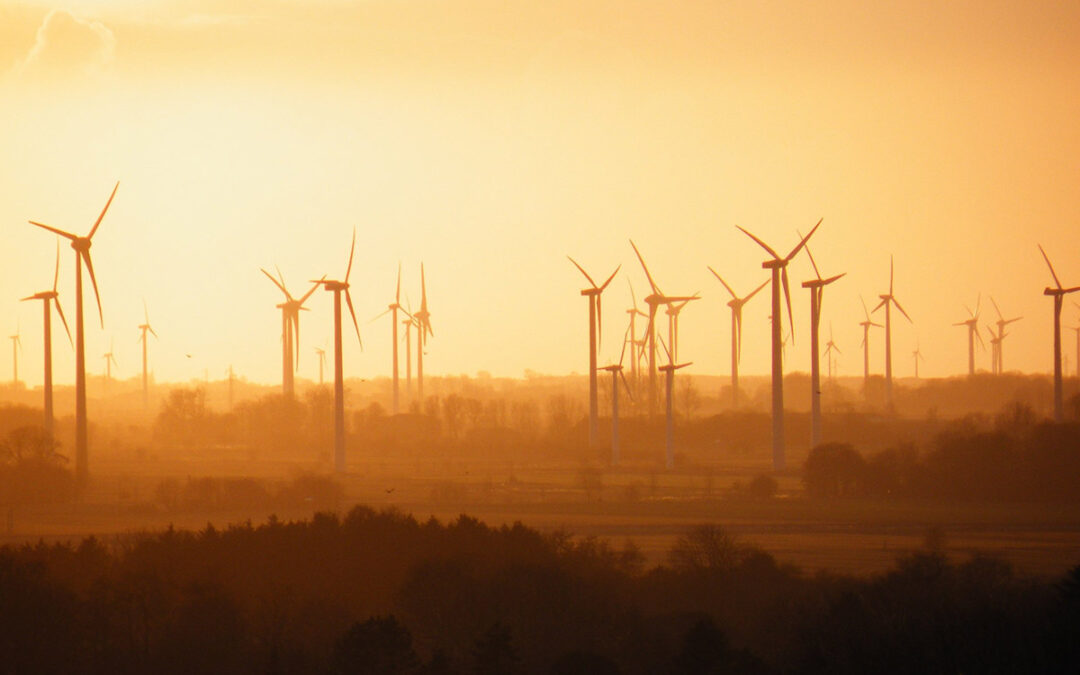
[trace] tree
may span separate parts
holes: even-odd
[[[338,639],[333,652],[333,664],[335,672],[345,674],[393,675],[410,671],[417,666],[417,657],[412,645],[411,633],[392,614],[385,617],[373,617],[352,626]]]
[[[488,631],[477,640],[473,650],[474,672],[478,675],[508,675],[517,671],[517,665],[520,659],[512,644],[511,635],[509,628],[497,621]]]

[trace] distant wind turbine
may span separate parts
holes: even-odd
[[[349,289],[349,278],[354,257],[356,232],[354,228],[350,248],[350,253],[344,280],[327,280],[324,275],[320,280],[311,280],[314,284],[323,286],[327,292],[333,292],[335,373],[334,443],[335,447],[334,458],[335,471],[342,474],[345,470],[345,437],[342,337],[341,295],[344,294],[360,346],[362,347],[362,342]]]
[[[738,408],[739,402],[739,365],[741,358],[742,309],[745,304],[769,283],[768,279],[747,295],[740,298],[712,267],[708,267],[709,271],[716,277],[732,297],[727,304],[731,309],[732,318],[731,327],[731,364],[732,408]]]
[[[321,387],[324,383],[324,369],[326,358],[326,353],[324,349],[317,347],[313,349],[316,353],[318,359],[319,369],[319,384]]]
[[[917,341],[916,349],[912,353],[913,358],[914,362],[914,375],[915,379],[919,379],[919,365],[920,361],[925,361],[921,351],[920,347]]]
[[[413,316],[417,333],[417,381],[418,399],[422,408],[424,401],[423,378],[423,359],[427,336],[434,337],[433,330],[430,319],[431,315],[428,309],[426,291],[424,264],[421,262],[421,278],[422,292],[420,309]]]
[[[8,338],[12,341],[13,353],[13,384],[17,386],[19,381],[18,378],[18,352],[21,347],[21,341],[20,336],[21,330],[17,323],[17,332]]]
[[[1044,290],[1044,295],[1053,297],[1054,307],[1053,327],[1054,333],[1053,337],[1054,381],[1054,414],[1055,422],[1062,423],[1064,416],[1062,374],[1061,335],[1061,312],[1064,296],[1080,290],[1080,286],[1063,288],[1043,248],[1039,245],[1039,249],[1049,268],[1056,287],[1047,286]]]
[[[829,340],[823,353],[827,360],[828,368],[828,377],[830,381],[834,378],[833,365],[834,360],[832,356],[832,352],[841,353],[841,351],[834,341],[833,336],[833,329],[830,322]]]
[[[110,338],[110,347],[109,351],[103,354],[102,357],[105,362],[105,379],[106,385],[112,380],[111,372],[111,366],[116,364],[118,368],[119,365],[114,355],[114,339]]]
[[[1003,357],[1003,342],[1006,335],[1004,328],[1011,323],[1021,320],[1024,317],[1020,316],[1006,320],[1002,314],[996,302],[991,296],[990,300],[998,316],[998,320],[996,323],[997,329],[996,336],[992,328],[990,330],[991,335],[996,339],[994,354],[994,366],[991,370],[997,374],[1001,374],[1004,372]]]
[[[677,364],[670,362],[662,366],[658,369],[665,374],[666,404],[665,449],[666,468],[671,470],[674,466],[673,426],[674,371],[690,366],[692,362]]]
[[[88,476],[85,353],[85,339],[83,325],[82,279],[82,265],[85,261],[94,290],[99,312],[99,320],[103,328],[103,315],[90,254],[92,239],[103,219],[117,191],[119,182],[117,182],[108,200],[87,236],[81,237],[35,221],[28,221],[32,224],[69,239],[72,247],[76,252],[76,338],[75,342],[76,360],[75,445],[75,461],[76,479],[79,486],[84,485]]]
[[[54,430],[54,422],[52,368],[51,327],[51,306],[53,302],[62,321],[70,343],[71,335],[59,301],[57,289],[59,266],[59,240],[57,240],[56,259],[54,273],[54,283],[51,291],[40,292],[22,299],[22,301],[39,300],[43,301],[44,319],[43,337],[44,341],[44,426],[47,436],[52,438]]]
[[[869,338],[869,332],[871,327],[883,327],[883,325],[873,322],[870,317],[870,314],[861,295],[860,298],[865,317],[864,321],[859,323],[863,330],[863,339],[861,344],[864,352],[864,395],[869,396],[869,365],[870,361],[869,356],[870,343]]]
[[[400,305],[401,283],[401,263],[399,262],[395,295],[395,300],[388,308],[372,320],[376,320],[391,313],[392,335],[392,411],[395,415],[399,413],[399,381],[398,350],[399,346],[398,331],[398,311],[405,309]]]
[[[621,267],[620,264],[602,285],[598,286],[584,268],[571,257],[567,256],[570,261],[588,280],[590,287],[580,291],[581,295],[588,298],[589,325],[589,426],[588,431],[590,448],[596,446],[598,434],[598,407],[597,354],[598,342],[602,335],[602,320],[601,303],[602,293],[615,277]]]
[[[743,228],[736,226],[769,253],[772,257],[762,263],[762,267],[771,271],[771,292],[772,298],[771,311],[773,319],[771,324],[772,342],[772,430],[774,471],[782,471],[785,467],[785,449],[783,407],[783,354],[781,300],[781,284],[789,315],[789,324],[792,319],[787,267],[790,262],[804,246],[821,224],[822,218],[810,231],[791,251],[787,256],[782,257],[761,240]]]
[[[811,329],[811,448],[821,443],[821,392],[819,354],[819,329],[824,287],[840,279],[846,272],[826,278],[822,278],[808,245],[806,251],[813,267],[816,279],[802,282],[802,286],[810,291]]]
[[[881,302],[874,308],[873,313],[884,306],[885,312],[885,369],[886,391],[886,408],[891,411],[893,407],[893,385],[891,355],[891,307],[894,303],[897,308],[909,322],[913,321],[895,298],[893,288],[894,274],[893,257],[890,255],[890,281],[888,294],[879,295]]]
[[[628,337],[630,346],[630,357],[631,381],[635,390],[639,385],[639,373],[638,369],[640,358],[640,351],[639,349],[640,341],[637,337],[636,326],[636,317],[641,316],[647,318],[648,314],[640,310],[637,305],[632,283],[628,279],[628,283],[632,301],[632,307],[626,310],[629,315],[629,333]]]
[[[287,300],[276,306],[282,310],[282,328],[283,370],[282,381],[283,395],[288,398],[292,398],[295,392],[294,373],[299,363],[299,338],[300,334],[299,319],[299,312],[307,309],[302,306],[319,286],[322,279],[313,282],[312,288],[297,301],[288,291],[280,269],[276,270],[278,274],[277,279],[264,269],[260,268],[263,273],[285,296]]]
[[[618,382],[621,379],[629,397],[633,401],[633,395],[623,372],[623,359],[625,355],[627,340],[625,335],[618,363],[600,368],[611,373],[611,379],[612,392],[611,396],[612,406],[612,466],[617,466],[620,458]],[[629,326],[626,334],[630,333]]]
[[[692,296],[665,296],[653,279],[641,255],[632,239],[630,243],[642,267],[651,288],[651,293],[643,299],[648,307],[648,321],[646,331],[646,344],[649,372],[649,411],[650,417],[654,417],[657,401],[657,370],[656,357],[657,353],[656,344],[656,316],[659,306],[692,299]]]
[[[980,294],[974,312],[968,306],[964,305],[969,314],[969,319],[954,323],[953,326],[966,326],[968,329],[968,373],[969,377],[975,375],[975,355],[974,348],[976,338],[985,350],[985,345],[978,331],[977,324],[979,316],[981,301],[981,296]]]
[[[147,333],[152,334],[156,339],[158,336],[150,324],[148,316],[148,310],[144,299],[144,324],[138,326],[140,333],[139,340],[142,344],[142,395],[144,410],[148,404],[148,384]]]

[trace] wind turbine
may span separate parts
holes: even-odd
[[[401,278],[401,264],[399,261],[395,298],[394,302],[384,311],[375,317],[372,321],[377,320],[388,313],[392,315],[392,410],[395,415],[399,413],[399,394],[398,339],[398,310],[405,311],[400,304]]]
[[[829,340],[826,344],[824,354],[827,360],[828,368],[828,377],[830,381],[833,379],[833,363],[832,352],[841,353],[841,351],[834,341],[832,325],[830,322],[830,327]]]
[[[652,293],[644,298],[648,308],[648,321],[646,331],[648,365],[649,369],[649,411],[650,417],[655,415],[657,392],[656,335],[655,318],[659,306],[692,299],[692,296],[665,296],[653,279],[639,251],[631,239],[631,245],[644,271],[651,288]]]
[[[426,286],[424,266],[421,262],[421,274],[422,292],[420,309],[413,315],[417,332],[417,377],[418,397],[422,407],[424,400],[423,387],[423,358],[427,337],[434,335],[430,320],[430,313],[427,307]]]
[[[617,466],[620,458],[619,431],[618,381],[620,377],[632,402],[633,398],[631,390],[623,372],[623,359],[625,355],[627,340],[625,334],[618,364],[614,364],[603,367],[600,369],[611,373],[612,381],[612,393],[611,397],[612,405],[612,466]],[[627,335],[631,332],[628,326]]]
[[[333,293],[335,357],[334,369],[335,379],[334,440],[335,451],[334,458],[335,471],[342,474],[345,470],[345,436],[342,337],[341,296],[343,291],[361,349],[362,343],[349,289],[349,278],[355,250],[355,229],[354,227],[350,248],[350,252],[344,281],[326,279],[324,275],[320,280],[311,280],[316,286],[321,285],[329,292]]]
[[[637,305],[632,283],[628,279],[628,283],[632,301],[632,307],[626,310],[629,315],[629,338],[631,350],[630,361],[631,377],[635,390],[639,384],[639,374],[638,369],[640,357],[640,351],[639,349],[640,341],[637,337],[636,326],[636,320],[637,316],[648,317],[648,315],[640,310]]]
[[[1021,320],[1024,317],[1020,316],[1011,319],[1005,320],[996,302],[991,295],[990,300],[999,318],[996,323],[997,327],[996,341],[996,358],[993,371],[1000,375],[1004,372],[1003,359],[1003,342],[1006,335],[1004,331],[1004,327],[1011,323]],[[989,332],[994,335],[993,328]]]
[[[881,302],[874,308],[873,313],[884,306],[885,310],[885,358],[886,402],[887,409],[892,410],[893,406],[892,371],[891,358],[891,307],[894,303],[897,308],[909,322],[913,323],[911,319],[894,296],[893,289],[894,274],[893,257],[890,255],[890,281],[888,294],[879,295]]]
[[[782,257],[761,240],[743,228],[736,227],[767,251],[772,257],[762,263],[762,267],[771,271],[771,292],[772,298],[771,311],[773,319],[771,323],[772,351],[772,430],[774,471],[782,471],[785,466],[785,449],[783,407],[782,320],[781,311],[781,284],[789,313],[789,322],[792,322],[791,308],[787,268],[790,262],[804,246],[821,224],[822,218],[786,257]]]
[[[598,336],[602,337],[602,320],[601,303],[602,293],[610,283],[621,268],[620,264],[602,285],[598,286],[589,274],[571,257],[567,256],[571,263],[583,274],[590,284],[589,288],[581,290],[580,294],[588,298],[589,316],[589,447],[595,447],[598,433],[598,394],[597,371],[597,358]]]
[[[299,312],[307,309],[302,306],[319,286],[321,280],[312,282],[314,286],[297,301],[288,291],[280,269],[277,269],[278,275],[277,279],[264,269],[259,269],[286,297],[286,301],[276,306],[282,310],[283,379],[282,383],[284,396],[291,399],[294,395],[294,370],[298,368],[299,354]]]
[[[669,363],[662,366],[658,369],[665,374],[666,396],[665,454],[667,469],[672,469],[674,465],[673,434],[673,410],[674,376],[675,371],[690,366],[692,362],[676,364],[671,360],[669,351]]]
[[[59,302],[57,288],[59,268],[59,239],[57,245],[54,275],[54,283],[51,291],[40,292],[22,299],[22,301],[37,300],[43,301],[44,319],[43,337],[44,341],[44,426],[47,436],[51,439],[54,429],[53,392],[52,377],[51,320],[51,305],[54,301],[56,309],[63,323],[66,332],[71,344],[71,335]]]
[[[1062,304],[1065,295],[1080,290],[1080,286],[1068,288],[1063,288],[1043,248],[1039,244],[1039,249],[1050,270],[1056,287],[1047,286],[1044,290],[1044,295],[1053,296],[1054,308],[1054,351],[1053,355],[1054,363],[1054,414],[1055,422],[1062,423],[1064,416],[1061,353],[1061,333],[1060,329]]]
[[[977,324],[979,316],[981,301],[981,296],[980,294],[974,313],[968,306],[964,305],[969,314],[969,319],[954,323],[953,326],[966,326],[968,329],[968,371],[969,377],[975,375],[975,360],[974,349],[976,337],[985,350],[985,345],[978,331]]]
[[[740,298],[714,269],[710,265],[709,270],[720,282],[732,297],[727,304],[731,309],[732,316],[731,331],[731,370],[732,392],[732,408],[737,408],[739,404],[739,384],[738,369],[741,358],[741,342],[742,308],[750,299],[769,283],[768,279],[745,297]]]
[[[110,338],[110,347],[109,351],[103,354],[102,357],[105,362],[105,381],[106,387],[111,380],[111,365],[119,365],[114,355],[114,339]]]
[[[868,385],[869,387],[869,332],[871,327],[883,327],[883,325],[872,321],[864,300],[860,294],[860,299],[865,316],[864,321],[858,324],[863,327],[864,334],[861,346],[863,347],[864,355],[864,392],[868,397],[869,393]]]
[[[802,286],[810,291],[811,331],[811,447],[817,446],[821,441],[821,396],[819,351],[819,330],[821,309],[824,287],[840,279],[845,273],[822,279],[808,245],[806,249],[812,264],[816,279],[802,282]]]
[[[148,404],[148,379],[147,356],[147,333],[152,334],[157,340],[158,336],[150,324],[148,316],[148,311],[144,299],[144,324],[138,326],[140,333],[139,341],[142,343],[142,382],[143,404],[145,409]]]
[[[912,353],[913,358],[914,362],[914,375],[915,379],[919,379],[919,365],[920,361],[925,361],[921,351],[920,347],[917,341],[916,349]]]
[[[18,351],[21,347],[21,338],[20,340],[21,329],[17,323],[17,332],[8,338],[12,341],[13,353],[13,384],[17,386],[19,381],[18,378]]]
[[[28,221],[32,224],[69,239],[72,247],[76,252],[76,332],[75,349],[76,353],[75,458],[76,478],[78,485],[84,485],[88,475],[85,355],[85,341],[83,322],[82,283],[82,265],[85,260],[93,287],[99,312],[99,320],[103,328],[103,317],[98,290],[89,251],[92,244],[92,239],[104,217],[117,191],[119,182],[117,182],[108,200],[87,236],[82,237],[33,221]]]
[[[674,302],[668,303],[665,312],[668,318],[668,340],[671,345],[671,358],[669,362],[678,361],[679,316],[682,310],[693,300],[699,299],[697,292],[695,295],[679,302]]]

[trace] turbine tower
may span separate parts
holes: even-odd
[[[890,281],[888,294],[879,295],[881,302],[874,308],[873,313],[884,306],[885,312],[885,369],[886,391],[886,406],[889,411],[893,410],[893,398],[891,352],[891,306],[895,304],[897,308],[909,322],[913,322],[894,296],[893,288],[894,274],[893,257],[890,255]]]
[[[259,269],[286,297],[286,301],[276,306],[282,310],[283,380],[282,378],[283,395],[287,398],[293,398],[295,393],[294,378],[294,372],[298,368],[299,356],[299,311],[306,310],[303,306],[318,287],[322,279],[313,282],[312,288],[297,301],[288,291],[280,269],[276,269],[278,276],[277,280],[263,268]]]
[[[969,319],[954,323],[953,326],[966,326],[968,329],[968,373],[969,377],[975,375],[975,356],[974,349],[976,337],[985,350],[985,345],[978,331],[977,324],[979,316],[981,301],[981,296],[980,294],[974,313],[968,306],[964,305],[965,309],[969,314]]]
[[[43,335],[44,343],[44,427],[48,437],[52,438],[54,430],[54,420],[52,374],[51,323],[51,306],[53,302],[62,321],[70,343],[71,335],[59,302],[57,287],[59,267],[59,241],[57,241],[56,260],[54,272],[54,283],[51,291],[40,292],[22,299],[22,301],[37,300],[43,301],[44,319]]]
[[[631,245],[644,271],[651,288],[652,293],[644,298],[648,308],[648,320],[645,338],[649,372],[649,411],[650,417],[654,417],[656,412],[657,396],[656,330],[655,319],[657,311],[660,306],[692,299],[692,296],[665,296],[653,279],[639,251],[631,239]]]
[[[997,304],[991,295],[990,300],[999,318],[996,323],[997,327],[996,341],[996,358],[993,370],[997,374],[1001,374],[1004,372],[1003,359],[1003,342],[1006,335],[1004,328],[1009,324],[1020,320],[1024,317],[1020,316],[1011,319],[1005,320]],[[990,333],[994,336],[994,332],[991,328]]]
[[[99,313],[99,320],[103,328],[103,315],[91,259],[89,252],[92,244],[92,238],[100,225],[117,191],[119,182],[117,182],[104,207],[87,236],[81,237],[35,221],[28,221],[32,224],[69,239],[76,254],[75,280],[76,286],[76,337],[75,342],[76,362],[75,441],[75,467],[77,483],[81,486],[85,484],[88,474],[85,354],[85,343],[82,294],[82,265],[85,261],[93,287]]]
[[[669,364],[678,360],[679,317],[682,310],[693,300],[700,299],[697,292],[694,295],[679,302],[674,302],[668,303],[666,308],[665,313],[668,318],[668,341],[671,345],[671,353],[669,356]]]
[[[1039,249],[1049,268],[1056,287],[1047,286],[1044,290],[1044,295],[1053,297],[1054,307],[1053,327],[1054,333],[1053,337],[1054,349],[1053,353],[1054,367],[1054,416],[1055,422],[1061,423],[1064,418],[1061,349],[1061,312],[1064,296],[1080,290],[1080,286],[1068,288],[1063,288],[1043,248],[1039,244]]]
[[[158,336],[149,323],[147,306],[144,299],[144,324],[138,326],[140,333],[139,341],[142,343],[142,392],[143,404],[144,410],[148,405],[148,386],[147,333],[152,334],[157,340]]]
[[[109,351],[103,354],[102,357],[105,362],[105,381],[106,387],[112,378],[111,373],[111,365],[119,365],[114,355],[114,339],[110,337],[110,347]]]
[[[567,256],[570,261],[588,280],[590,287],[580,291],[581,295],[588,298],[589,328],[589,448],[596,447],[598,432],[598,394],[597,371],[597,355],[598,343],[602,336],[602,322],[601,301],[603,292],[621,268],[620,264],[602,285],[598,286],[589,274],[571,257]]]
[[[816,279],[802,282],[802,286],[810,291],[811,332],[811,448],[819,445],[821,441],[821,396],[819,351],[819,332],[821,309],[824,287],[840,279],[845,273],[822,279],[808,245],[806,251],[813,267]]]
[[[716,277],[732,297],[727,304],[731,309],[732,318],[731,327],[731,371],[732,393],[732,407],[737,408],[739,404],[739,374],[738,370],[741,359],[741,343],[742,309],[745,304],[769,283],[768,279],[745,297],[740,298],[712,267],[708,267],[709,271]]]
[[[771,325],[772,349],[772,437],[774,470],[779,471],[785,469],[785,449],[783,407],[782,319],[781,312],[781,284],[789,313],[789,323],[792,319],[787,267],[790,262],[804,246],[821,224],[822,218],[786,257],[781,257],[771,248],[761,240],[743,228],[736,227],[767,251],[772,257],[762,263],[762,267],[771,271],[772,318]]]
[[[320,280],[311,280],[316,286],[321,285],[329,292],[333,292],[334,332],[334,351],[335,355],[334,372],[335,376],[334,441],[334,464],[336,473],[343,473],[345,469],[345,439],[343,374],[341,296],[343,292],[345,297],[359,343],[362,350],[362,342],[349,290],[350,286],[348,281],[355,252],[355,228],[350,246],[350,253],[344,280],[327,280],[324,275]]]

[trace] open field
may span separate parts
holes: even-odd
[[[355,463],[341,482],[344,493],[336,503],[339,512],[361,504],[449,520],[464,512],[492,525],[519,522],[546,531],[565,531],[579,537],[596,536],[618,547],[633,541],[650,565],[662,562],[675,540],[691,526],[705,522],[720,523],[741,539],[807,571],[865,574],[890,568],[899,554],[921,547],[929,527],[941,529],[948,554],[962,558],[978,551],[1003,557],[1023,572],[1049,577],[1061,574],[1080,559],[1080,505],[941,503],[923,501],[817,500],[803,498],[796,474],[781,475],[776,498],[753,498],[739,488],[765,467],[747,459],[744,466],[663,472],[650,465],[632,465],[615,470],[580,465],[418,460]],[[197,502],[170,506],[161,503],[161,484],[167,483],[182,489],[188,478],[252,478],[267,486],[286,484],[291,478],[320,471],[318,463],[251,461],[240,457],[192,458],[168,460],[101,459],[90,489],[79,505],[24,507],[12,512],[6,528],[0,529],[0,543],[74,540],[92,534],[111,540],[135,531],[168,527],[200,529],[212,522],[216,528],[243,521],[262,522],[273,513],[282,519],[305,518],[320,507],[233,502],[211,507]]]

